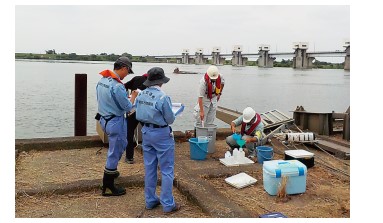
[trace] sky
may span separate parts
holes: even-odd
[[[103,53],[112,54],[121,54],[125,52],[135,55],[181,55],[183,49],[188,49],[191,54],[195,53],[197,48],[203,48],[204,54],[211,54],[213,47],[221,47],[221,53],[231,53],[235,45],[241,45],[244,53],[257,53],[259,44],[269,44],[272,52],[293,52],[292,46],[293,42],[309,42],[309,51],[327,51],[344,50],[344,42],[350,40],[350,6],[346,5],[299,6],[289,5],[188,5],[125,5],[121,6],[109,5],[87,6],[73,5],[48,6],[44,5],[16,5],[15,10],[15,51],[21,53],[45,53],[45,50],[55,49],[56,53],[98,54]]]

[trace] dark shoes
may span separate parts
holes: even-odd
[[[110,187],[104,187],[103,185],[102,190],[102,196],[120,196],[126,194],[126,189],[121,187],[114,187],[116,186]]]
[[[178,203],[176,203],[174,208],[170,211],[168,212],[164,212],[164,214],[165,214],[168,215],[166,214],[171,214],[180,210],[181,209],[181,205]]]
[[[256,157],[256,150],[254,149],[253,151],[249,151],[248,159],[249,157],[251,159]]]
[[[132,157],[131,159],[125,158],[125,162],[129,164],[134,164],[134,160]]]
[[[160,201],[158,201],[158,202],[153,205],[154,206],[148,207],[144,207],[148,210],[151,210],[155,208],[160,205]]]

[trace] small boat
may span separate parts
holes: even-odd
[[[178,67],[176,67],[173,72],[173,73],[178,74],[198,74],[198,72],[186,71],[180,71]]]

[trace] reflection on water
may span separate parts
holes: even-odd
[[[90,62],[70,61],[60,62],[24,60],[16,60],[16,134],[16,138],[38,138],[74,136],[74,73],[87,73],[88,85],[87,135],[96,135],[94,116],[97,110],[95,87],[101,76],[97,73],[103,70],[113,68],[113,62]],[[307,111],[324,112],[344,112],[350,104],[350,72],[342,70],[295,70],[291,68],[271,68],[219,66],[219,70],[224,76],[226,82],[219,105],[242,112],[245,107],[250,106],[260,113],[273,109],[277,109],[292,117],[292,112],[298,105],[302,105]],[[173,102],[182,102],[186,106],[182,116],[178,117],[173,125],[173,130],[182,130],[193,129],[192,110],[197,101],[198,83],[209,65],[158,64],[154,63],[133,63],[134,75],[141,75],[154,66],[159,66],[163,68],[170,80],[167,84],[163,85],[163,89],[171,98]],[[176,74],[172,73],[176,66],[180,69],[199,73],[197,74]],[[218,127],[230,127],[219,120],[215,120]],[[123,82],[130,80],[132,76],[128,75]]]

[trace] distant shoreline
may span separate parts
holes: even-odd
[[[127,53],[120,55],[102,53],[104,54],[77,55],[76,53],[72,53],[68,54],[64,53],[59,54],[53,53],[40,54],[26,53],[15,53],[15,59],[22,59],[41,60],[64,61],[91,61],[98,62],[96,61],[112,62],[116,61],[118,57],[122,56],[126,56],[130,58],[132,62],[155,63],[173,63],[178,64],[176,58],[173,58],[165,60],[157,59],[152,56],[133,56]],[[343,63],[333,63],[316,61],[311,69],[343,69],[344,66]],[[275,61],[274,63],[274,67],[283,67],[292,68],[292,60],[283,60],[283,58],[281,62]],[[256,61],[247,61],[245,66],[257,66]],[[230,60],[226,60],[224,65],[231,65]],[[212,64],[208,62],[207,64]]]

